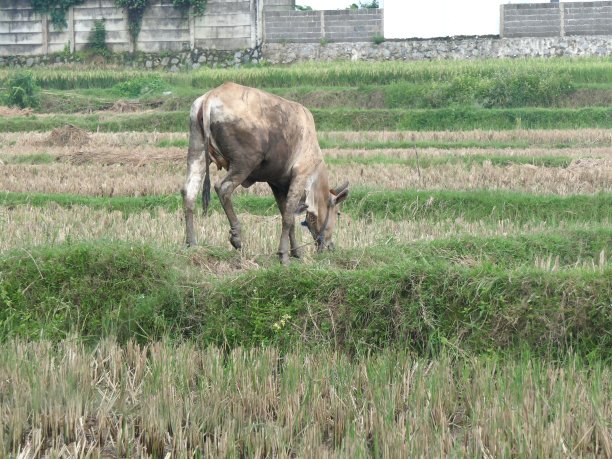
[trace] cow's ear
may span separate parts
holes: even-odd
[[[334,196],[332,196],[333,202],[334,206],[335,205],[339,204],[345,200],[348,196],[349,189],[348,188],[344,188],[344,189]]]
[[[305,212],[308,208],[308,207],[306,203],[300,203],[297,208],[295,212],[296,215],[299,215]]]

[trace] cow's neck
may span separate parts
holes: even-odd
[[[330,190],[327,171],[324,163],[321,163],[317,168],[316,175],[313,182],[312,189],[314,196],[314,203],[313,203],[317,210],[317,216],[320,218],[325,218],[328,210],[329,190]]]

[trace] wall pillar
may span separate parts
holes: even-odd
[[[42,51],[44,55],[48,55],[49,44],[48,35],[48,17],[45,13],[44,15],[43,13],[41,21],[42,33]]]
[[[75,52],[75,33],[74,6],[71,6],[68,11],[68,16],[67,20],[68,24],[68,35],[70,51],[71,54]]]

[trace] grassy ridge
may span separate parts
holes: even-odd
[[[553,225],[556,221],[586,221],[599,222],[609,220],[612,207],[612,194],[557,196],[498,191],[461,191],[457,192],[435,191],[377,191],[356,189],[352,191],[350,197],[343,205],[343,211],[357,218],[387,218],[395,220],[412,219],[452,219],[459,218],[469,221],[510,219],[519,222],[543,220]],[[182,198],[178,195],[131,197],[114,197],[108,198],[58,194],[20,193],[0,193],[0,205],[5,206],[25,205],[42,206],[53,203],[66,207],[82,205],[129,213],[158,209],[174,210],[182,208]],[[235,209],[239,212],[245,211],[260,215],[276,215],[278,211],[273,197],[240,195],[233,198]],[[221,211],[220,203],[214,198],[211,204],[212,211]]]
[[[451,155],[435,157],[423,155],[417,160],[416,156],[412,158],[405,158],[381,155],[367,156],[347,156],[325,157],[325,163],[332,165],[348,165],[352,164],[369,165],[400,165],[424,168],[446,165],[464,165],[468,167],[476,165],[481,166],[486,162],[496,166],[523,165],[531,165],[545,167],[555,167],[566,168],[571,164],[574,158],[567,156],[527,156],[486,154],[458,155]],[[0,155],[0,160],[5,164],[22,164],[37,165],[54,163],[58,158],[47,153],[36,153],[34,154]],[[166,142],[162,141],[155,145],[177,144],[180,142]]]
[[[566,75],[573,83],[600,84],[612,83],[612,61],[609,57],[599,58],[559,59],[500,59],[469,61],[404,62],[394,61],[373,63],[361,62],[309,63],[296,64],[290,67],[258,67],[235,69],[203,69],[185,73],[147,72],[136,70],[125,70],[92,68],[75,72],[71,69],[53,68],[33,69],[34,76],[38,84],[45,88],[65,89],[84,88],[109,88],[119,83],[140,77],[144,74],[164,79],[168,84],[187,84],[203,90],[231,81],[252,86],[277,88],[303,86],[348,86],[383,85],[400,82],[422,83],[451,80],[458,76],[487,79],[504,75]],[[0,79],[5,79],[11,70],[0,70]]]
[[[290,348],[298,343],[351,350],[403,346],[425,355],[452,346],[479,353],[486,350],[529,348],[543,354],[561,354],[571,348],[577,352],[610,359],[612,315],[609,293],[612,288],[612,271],[609,263],[596,269],[571,267],[550,271],[524,265],[481,263],[471,267],[454,262],[448,246],[447,257],[423,261],[407,256],[384,266],[346,271],[298,265],[250,272],[227,280],[209,280],[184,288],[176,265],[186,262],[146,246],[88,243],[14,251],[0,256],[0,274],[3,280],[0,290],[0,337],[22,336],[58,339],[76,331],[85,339],[109,335],[118,336],[120,340],[158,338],[167,334],[196,338],[200,343],[250,347],[265,343]],[[491,258],[503,259],[512,246],[500,239],[480,240]],[[587,234],[579,244],[565,239],[566,250],[583,247],[592,254],[604,243],[601,235]],[[532,257],[539,249],[523,249],[524,257]],[[448,243],[460,252],[459,241]],[[542,243],[547,248],[554,247],[555,241]]]
[[[365,165],[375,164],[402,165],[425,168],[443,165],[463,165],[467,166],[478,165],[483,165],[486,161],[497,166],[520,165],[532,165],[546,167],[568,167],[571,163],[573,158],[565,156],[521,156],[499,155],[479,155],[474,155],[429,157],[425,156],[418,159],[414,158],[402,158],[380,155],[364,157],[354,156],[350,156],[330,158],[325,159],[326,163],[333,165],[360,164]]]
[[[330,264],[342,267],[352,266],[363,267],[373,267],[400,262],[405,263],[448,263],[462,265],[484,264],[512,268],[523,266],[533,266],[536,261],[560,267],[567,267],[591,262],[598,264],[603,251],[604,256],[612,251],[612,228],[595,226],[588,229],[568,229],[562,233],[552,232],[541,234],[487,237],[465,236],[449,239],[372,247],[361,249],[343,250],[337,254],[328,254]]]
[[[447,130],[510,130],[518,128],[539,129],[574,129],[590,127],[605,128],[612,128],[612,108],[556,109],[528,108],[522,109],[498,109],[451,108],[430,110],[391,110],[325,109],[312,110],[319,131],[347,130],[361,131],[400,130],[427,131],[439,129],[442,125]],[[87,115],[19,116],[3,118],[0,124],[0,132],[47,131],[70,123],[85,130],[107,132],[142,131],[188,132],[188,114],[182,111],[124,115],[118,114],[111,117],[97,114]]]

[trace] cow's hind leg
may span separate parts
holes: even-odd
[[[231,196],[236,187],[246,180],[250,172],[248,173],[237,172],[231,165],[227,175],[222,181],[215,184],[215,188],[230,224],[230,242],[234,248],[239,249],[241,248],[241,226],[233,207]]]
[[[181,192],[183,196],[183,200],[186,228],[186,245],[191,246],[196,244],[194,228],[194,215],[196,199],[201,188],[204,172],[207,171],[206,164],[206,157],[204,133],[198,118],[205,95],[195,101],[191,107],[190,120],[190,128],[188,154],[188,167],[186,180]]]
[[[277,205],[282,215],[284,215],[286,211],[287,191],[276,187],[270,184],[272,190],[277,203]],[[289,232],[290,248],[291,247],[290,253],[291,257],[300,258],[301,256],[300,250],[299,250],[295,236],[295,224],[293,224],[290,229]]]
[[[194,228],[194,213],[197,196],[201,188],[202,180],[206,165],[205,155],[203,150],[190,148],[188,156],[188,169],[186,182],[182,190],[186,229],[186,244],[193,247],[196,243]]]

